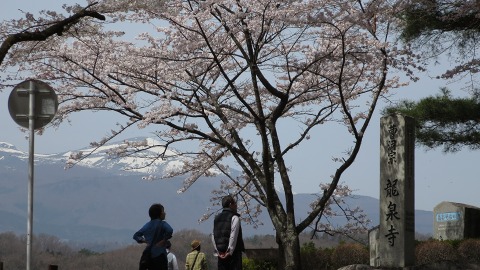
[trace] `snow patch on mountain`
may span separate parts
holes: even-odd
[[[12,154],[17,155],[23,155],[27,156],[24,152],[20,151],[13,145],[9,143],[5,142],[0,142],[0,152]]]
[[[104,146],[86,148],[63,154],[63,158],[67,161],[73,155],[81,153],[82,157],[80,161],[74,166],[81,166],[86,167],[108,169],[106,170],[116,169],[125,173],[129,172],[133,173],[152,174],[161,174],[172,168],[177,168],[183,164],[184,158],[179,155],[176,151],[167,150],[162,146],[160,142],[150,138],[136,138],[131,140],[102,145]]]
[[[48,164],[53,164],[61,162],[66,164],[70,160],[72,155],[76,155],[81,152],[82,159],[74,163],[74,166],[86,167],[100,169],[110,170],[114,169],[122,173],[161,174],[167,171],[180,168],[186,159],[173,150],[166,150],[160,143],[160,142],[150,138],[135,138],[127,141],[115,142],[98,147],[88,147],[78,150],[55,154],[48,154],[34,153],[35,163]],[[23,160],[28,159],[29,153],[18,150],[14,145],[6,142],[0,142],[0,160],[6,157],[15,157]]]

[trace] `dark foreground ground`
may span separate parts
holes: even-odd
[[[476,264],[466,263],[461,263],[449,261],[444,261],[442,262],[438,262],[430,264],[414,266],[410,267],[400,268],[377,268],[366,265],[353,265],[342,267],[337,270],[480,270],[480,265]]]

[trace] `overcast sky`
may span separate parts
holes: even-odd
[[[415,176],[416,188],[415,201],[416,209],[431,210],[442,201],[451,201],[480,206],[478,192],[480,185],[478,178],[480,174],[480,167],[478,163],[480,151],[471,151],[466,149],[454,154],[443,154],[441,149],[427,151],[423,148],[416,148],[415,159]],[[87,147],[90,142],[100,139],[113,128],[116,121],[108,115],[97,113],[82,113],[71,118],[71,124],[66,123],[59,129],[48,128],[44,134],[35,136],[35,153],[58,153]],[[355,194],[379,198],[379,111],[386,105],[382,102],[377,109],[377,113],[365,135],[364,143],[355,163],[343,177],[343,182],[355,190]],[[327,165],[331,156],[325,156],[323,151],[307,145],[299,148],[300,155],[291,158],[292,176],[294,180],[294,191],[298,193],[310,193],[318,191],[318,177],[324,177],[322,173],[333,174],[334,170]],[[7,89],[0,96],[0,141],[14,144],[19,150],[28,151],[28,141],[25,133],[21,132],[17,124],[12,120],[8,111],[8,97],[11,90]],[[53,9],[58,10],[65,2],[85,4],[86,1],[76,0],[51,0],[47,1],[29,0],[5,1],[0,10],[0,16],[2,20],[20,16],[19,9],[34,13],[40,9]],[[414,100],[438,93],[439,87],[445,85],[445,82],[429,78],[426,74],[420,81],[398,90],[392,100],[410,99]],[[311,140],[330,140],[332,147],[342,146],[342,142],[336,135],[335,131],[330,131]],[[120,139],[139,136],[149,136],[148,132],[136,130],[123,135]],[[442,65],[430,71],[430,75],[436,75],[448,65]],[[447,86],[453,89],[459,84]]]

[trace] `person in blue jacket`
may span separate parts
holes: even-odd
[[[147,245],[142,254],[139,267],[140,270],[168,270],[168,265],[166,245],[167,240],[171,238],[173,233],[172,227],[164,220],[166,215],[163,205],[156,203],[149,208],[149,215],[151,220],[144,225],[140,230],[134,233],[133,238],[137,243],[146,243]]]

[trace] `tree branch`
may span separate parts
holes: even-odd
[[[44,41],[48,38],[56,34],[59,36],[61,36],[65,30],[79,22],[80,19],[84,17],[90,17],[95,18],[101,20],[106,20],[105,16],[95,11],[87,10],[90,7],[96,3],[94,3],[86,7],[80,11],[69,17],[61,21],[56,22],[42,31],[38,31],[33,32],[29,31],[9,35],[2,43],[0,47],[0,65],[2,64],[4,59],[11,47],[18,43],[22,42],[33,41]]]

